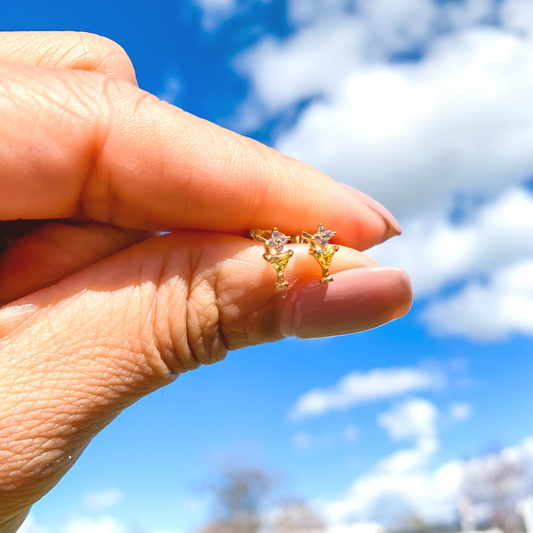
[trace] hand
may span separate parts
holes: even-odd
[[[16,532],[32,504],[50,490],[73,464],[93,437],[128,405],[169,382],[178,374],[223,359],[227,351],[292,335],[303,338],[343,334],[374,327],[407,313],[412,298],[408,276],[397,268],[380,268],[360,252],[395,234],[391,224],[354,191],[348,191],[323,174],[262,145],[190,115],[138,89],[130,59],[118,45],[94,35],[70,33],[19,33],[0,35],[0,194],[0,351],[0,533]],[[263,246],[241,236],[251,228],[278,228],[293,236],[314,228],[319,221],[338,232],[334,243],[342,245],[332,264],[333,284],[319,284],[320,269],[303,244],[289,246],[295,252],[285,276],[292,285],[285,298],[274,288],[275,272],[263,259]]]

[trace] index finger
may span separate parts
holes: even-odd
[[[285,233],[298,234],[303,230],[313,231],[319,222],[338,232],[336,242],[363,250],[391,236],[391,228],[383,217],[326,175],[298,161],[288,158],[261,144],[191,115],[154,97],[123,80],[110,78],[98,73],[34,67],[0,63],[0,219],[83,217],[128,228],[170,231],[180,228],[193,228],[240,234],[252,228],[281,228]]]

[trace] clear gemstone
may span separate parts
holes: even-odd
[[[281,243],[285,244],[289,242],[289,240],[287,236],[283,235],[280,240],[281,242]]]
[[[323,234],[326,230],[324,226],[320,225],[317,229],[317,233]]]
[[[281,233],[277,230],[274,230],[271,235],[272,238],[275,239],[279,238],[280,234]]]
[[[320,241],[320,245],[324,247],[326,247],[328,245],[328,241],[325,239],[321,239]]]
[[[270,240],[269,238],[268,244],[270,247],[274,247],[276,244],[276,243],[275,239],[271,238]]]
[[[283,248],[283,245],[282,244],[278,244],[275,246],[275,250],[278,252],[282,252]]]
[[[318,234],[315,234],[313,238],[315,242],[319,242],[321,240],[321,236],[317,233]]]
[[[334,236],[332,231],[330,230],[329,230],[325,232],[325,238],[329,240],[330,239]]]

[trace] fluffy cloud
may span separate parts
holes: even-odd
[[[432,45],[425,60],[418,63],[383,64],[356,69],[334,94],[311,105],[303,113],[297,125],[278,139],[277,146],[281,151],[319,168],[338,180],[355,186],[380,200],[402,220],[408,220],[416,215],[447,215],[459,191],[466,195],[495,194],[512,184],[523,181],[533,170],[533,109],[529,104],[533,86],[533,46],[530,41],[502,31],[486,28],[476,28],[440,40]]]
[[[437,388],[442,384],[443,376],[433,370],[409,367],[393,368],[374,369],[367,372],[354,372],[345,376],[335,385],[328,389],[317,388],[306,393],[298,399],[291,413],[292,419],[302,419],[307,417],[320,415],[335,410],[343,410],[359,404],[391,397],[410,392]]]
[[[70,518],[60,529],[60,533],[129,533],[131,530],[125,526],[115,518],[109,515],[104,515],[97,517],[87,517],[81,516]],[[18,533],[48,533],[49,529],[39,524],[31,512]],[[146,533],[180,533],[175,530],[152,530]]]
[[[466,461],[451,461],[432,468],[438,439],[437,430],[438,414],[434,405],[424,400],[412,399],[382,415],[378,421],[389,433],[391,437],[396,440],[412,437],[415,441],[413,448],[396,451],[391,455],[382,459],[375,467],[358,477],[342,497],[323,504],[323,511],[333,526],[356,522],[380,522],[390,529],[400,529],[404,526],[412,525],[411,518],[416,516],[429,523],[452,523],[456,521],[459,490],[464,472],[493,471],[498,465],[513,464],[533,465],[533,438],[526,438],[518,445],[505,448],[498,454],[491,454]],[[404,462],[401,468],[397,468],[398,462],[394,459],[410,452],[415,455],[418,449],[419,460],[410,464]],[[530,480],[521,480],[521,485],[517,487],[519,493],[532,485]],[[434,448],[424,451],[424,442],[434,441]],[[482,511],[481,505],[476,511]]]
[[[64,533],[127,533],[126,528],[111,516],[103,516],[95,519],[86,517],[75,518],[69,521],[63,528]]]
[[[113,517],[105,515],[97,518],[83,517],[77,517],[69,519],[60,529],[61,533],[127,533],[127,529],[118,521]],[[48,533],[49,530],[37,522],[31,513],[24,523],[19,533]]]
[[[379,521],[387,527],[401,527],[403,522],[415,515],[431,523],[450,522],[456,517],[455,501],[461,477],[461,465],[457,462],[450,462],[433,471],[418,470],[402,471],[387,471],[378,469],[359,476],[344,496],[326,505],[324,511],[332,524],[340,524],[352,521]]]
[[[49,533],[49,529],[42,525],[38,523],[32,511],[30,513],[17,533]]]
[[[501,12],[501,16],[504,26],[508,27],[512,29],[529,33],[533,31],[533,4],[528,0],[508,0],[502,5]]]
[[[510,27],[493,27],[478,25],[497,5],[487,0],[469,1],[460,6],[440,6],[428,0],[374,0],[360,2],[355,15],[340,14],[325,2],[314,2],[315,10],[322,15],[286,40],[280,41],[268,38],[238,61],[239,68],[253,81],[256,98],[272,113],[313,96],[322,97],[306,108],[295,127],[280,137],[276,144],[280,150],[320,168],[339,180],[354,185],[382,201],[403,220],[439,209],[441,214],[451,207],[458,191],[472,194],[497,192],[528,177],[533,169],[533,109],[529,104],[533,86],[533,40],[527,35],[514,33],[510,15],[503,17]],[[424,42],[424,57],[418,62],[389,62],[390,55],[416,46]],[[436,21],[442,24],[452,30],[439,34]],[[511,8],[504,2],[503,11]]]
[[[496,199],[480,208],[460,224],[454,224],[444,218],[419,218],[404,226],[404,234],[401,239],[394,239],[371,251],[370,255],[382,264],[394,264],[402,267],[410,274],[415,293],[419,298],[438,291],[448,284],[476,275],[487,276],[499,269],[511,266],[533,257],[533,237],[531,231],[533,227],[533,194],[522,188],[514,188],[507,191]]]
[[[421,399],[412,399],[401,404],[389,411],[380,415],[377,423],[385,429],[393,440],[403,440],[409,438],[415,438],[415,447],[398,451],[378,463],[378,470],[389,472],[406,472],[425,464],[430,457],[435,453],[438,447],[436,432],[437,410],[431,402]]]
[[[108,490],[97,492],[91,492],[86,495],[84,499],[84,502],[86,506],[93,510],[100,510],[108,508],[116,505],[122,501],[124,497],[123,493],[120,489],[116,488]]]
[[[440,521],[444,516],[448,522],[454,518],[454,498],[460,481],[461,467],[459,463],[453,462],[446,464],[434,471],[428,471],[427,465],[438,449],[437,428],[438,412],[435,406],[427,400],[414,398],[406,401],[381,414],[378,418],[378,424],[382,426],[393,440],[414,439],[413,447],[398,450],[380,460],[374,468],[357,479],[344,497],[325,505],[325,511],[332,524],[342,524],[348,520],[363,521],[378,521],[388,526],[401,527],[402,523],[415,514],[431,522]]]
[[[390,411],[381,414],[378,418],[378,424],[385,429],[393,440],[403,440],[407,438],[413,437],[418,440],[431,439],[435,439],[435,424],[437,412],[435,407],[431,402],[421,399],[411,399],[397,406]]]
[[[435,334],[463,336],[469,339],[487,341],[504,339],[514,332],[533,336],[533,260],[528,260],[496,272],[485,285],[477,282],[468,285],[456,295],[443,301],[438,301],[427,308],[421,316]]]

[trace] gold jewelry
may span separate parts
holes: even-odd
[[[250,234],[253,239],[259,241],[264,245],[265,251],[263,258],[272,265],[276,272],[278,281],[275,285],[276,289],[286,289],[290,286],[284,279],[284,272],[290,259],[294,254],[293,250],[288,250],[283,252],[284,245],[290,242],[290,238],[274,228],[273,231],[256,229],[250,230]],[[269,251],[274,248],[274,255]]]
[[[298,241],[302,240],[308,242],[310,247],[308,254],[313,255],[322,268],[322,278],[319,280],[324,283],[333,281],[333,277],[330,277],[329,270],[334,254],[339,250],[339,246],[335,245],[329,245],[329,241],[337,233],[330,230],[327,230],[321,223],[317,226],[314,236],[304,231],[303,231]]]

